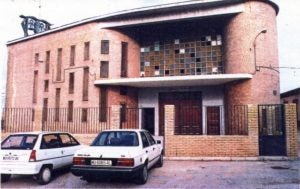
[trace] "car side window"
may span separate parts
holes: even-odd
[[[149,146],[150,146],[149,143],[149,142],[145,134],[143,133],[145,132],[140,132],[142,141],[143,148],[145,148]]]
[[[48,135],[43,135],[42,139],[41,148],[42,149],[48,149],[59,148],[60,146],[60,142],[58,136],[55,134],[46,134]]]
[[[147,132],[145,132],[145,134],[149,141],[151,146],[156,144],[155,140],[153,140],[155,139],[151,136],[152,135]]]
[[[59,135],[59,136],[61,140],[62,146],[64,147],[75,146],[80,144],[76,141],[77,140],[68,134],[64,133],[62,134]]]

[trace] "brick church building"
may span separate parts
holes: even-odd
[[[82,121],[93,124],[92,117],[96,116],[97,122],[107,122],[107,128],[146,128],[155,136],[165,139],[166,155],[174,156],[258,156],[258,124],[251,125],[251,110],[255,114],[254,118],[259,123],[259,104],[280,104],[279,81],[279,73],[271,69],[279,66],[278,53],[276,19],[279,9],[277,5],[269,0],[244,0],[222,1],[198,0],[139,8],[86,19],[8,42],[8,66],[6,108],[33,108],[35,120],[42,116],[40,123],[50,129],[51,109],[54,109],[54,122],[62,123],[61,129],[76,127],[76,122],[83,128]],[[198,148],[198,152],[183,150],[184,145],[195,143],[193,148]],[[212,145],[213,150],[199,150],[208,145]],[[116,119],[120,124],[113,126]],[[98,108],[94,113],[91,108]],[[232,152],[223,149],[228,147]],[[262,114],[268,114],[268,109]]]

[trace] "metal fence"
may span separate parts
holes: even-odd
[[[180,135],[199,135],[203,134],[212,135],[218,135],[222,134],[231,135],[248,135],[248,109],[246,105],[237,105],[228,107],[218,106],[175,106],[175,124],[174,133]],[[93,107],[95,108],[48,108],[43,110],[42,115],[42,130],[49,131],[61,131],[75,133],[97,133],[103,130],[110,128],[110,108],[105,107],[105,108]],[[33,108],[7,108],[3,110],[1,122],[3,132],[15,132],[32,131],[34,121],[35,113]],[[141,121],[143,121],[142,112],[141,108],[128,108],[124,106],[120,111],[120,129],[138,129]]]
[[[3,110],[2,108],[1,123],[1,131],[4,132],[26,132],[33,131],[34,113],[35,115],[34,109],[32,108],[4,108]]]
[[[234,105],[226,108],[226,112],[225,116],[226,124],[225,131],[226,135],[248,135],[248,106],[246,105]]]
[[[177,135],[200,135],[203,133],[202,130],[202,107],[200,106],[175,106],[175,123],[174,134]]]
[[[110,108],[99,108],[74,108],[73,109],[67,108],[48,108],[43,110],[42,123],[42,130],[47,131],[59,131],[75,133],[97,133],[103,130],[110,128],[109,119],[110,121]]]
[[[120,112],[120,128],[123,129],[138,129],[139,127],[139,113],[141,108],[131,108],[121,107]]]
[[[282,105],[280,104],[276,105],[260,105],[258,106],[259,130],[260,135],[283,135],[284,133],[285,128],[284,119],[284,109]]]
[[[204,134],[211,135],[219,135],[223,134],[228,135],[248,135],[248,107],[245,105],[237,105],[225,107],[221,105],[222,106],[194,106],[189,105],[185,106],[175,106],[175,122],[174,135],[200,135]]]

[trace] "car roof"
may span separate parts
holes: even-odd
[[[116,131],[131,131],[136,132],[145,131],[147,130],[141,129],[109,129],[107,130],[103,130],[102,132]]]
[[[50,131],[33,131],[31,132],[22,132],[12,133],[9,135],[16,135],[25,134],[29,134],[30,136],[30,134],[34,135],[45,134],[52,134],[63,133],[67,133],[69,132],[64,132],[52,131],[54,132]]]

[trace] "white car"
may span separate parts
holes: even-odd
[[[125,129],[123,130],[109,130],[101,132],[92,143],[91,146],[77,151],[74,156],[73,165],[71,168],[71,172],[76,176],[80,176],[85,180],[89,182],[93,181],[98,178],[109,177],[124,177],[134,179],[139,184],[146,184],[148,177],[148,169],[156,165],[160,168],[163,164],[163,148],[160,141],[155,141],[149,132],[144,130]]]
[[[12,134],[5,138],[1,144],[0,160],[0,164],[1,182],[5,182],[9,180],[12,174],[33,175],[36,179],[39,184],[46,184],[50,182],[52,177],[52,171],[58,169],[64,168],[72,165],[73,156],[75,152],[83,147],[72,135],[68,133],[58,132],[27,132],[25,133],[20,133]]]

